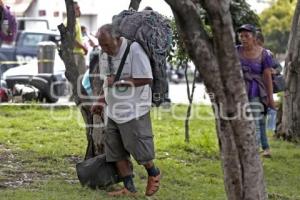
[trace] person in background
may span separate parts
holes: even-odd
[[[269,107],[275,110],[275,103],[273,97],[272,72],[271,68],[272,64],[272,58],[270,54],[263,48],[257,44],[256,39],[256,29],[254,25],[248,24],[244,24],[237,30],[239,39],[242,44],[237,46],[237,50],[240,60],[245,81],[246,85],[246,89],[248,96],[250,104],[251,111],[254,118],[255,123],[256,127],[256,135],[258,147],[262,146],[263,152],[263,156],[267,157],[271,157],[270,149],[266,132],[266,127],[260,127],[261,121],[263,118],[264,108]]]
[[[83,39],[81,31],[81,26],[79,20],[80,15],[81,17],[81,13],[80,8],[77,2],[74,1],[74,7],[76,20],[75,25],[75,46],[73,51],[74,55],[75,64],[77,65],[79,73],[79,75],[83,75],[84,74],[86,70],[85,55],[87,54],[88,50],[84,45],[83,43]]]
[[[275,109],[269,108],[268,108],[264,119],[262,121],[261,127],[264,127],[265,125],[266,119],[267,121],[267,126],[268,130],[271,130],[274,134],[274,132],[276,128],[276,118],[277,112]],[[282,66],[280,64],[275,58],[272,52],[268,49],[265,50],[272,56],[273,60],[273,64],[271,69],[272,71],[272,75],[280,74],[282,70]],[[264,47],[264,37],[261,31],[261,30],[256,32],[256,41],[259,46]]]
[[[9,7],[4,5],[3,0],[0,0],[0,41],[0,46],[3,42],[6,43],[10,43],[14,41],[17,31],[17,25],[15,16],[10,12],[10,8]]]
[[[86,63],[86,67],[88,68],[91,58],[90,59],[91,55],[90,57],[91,52],[95,50],[95,49],[98,45],[95,37],[89,34],[88,33],[87,28],[85,26],[81,26],[81,27],[82,38],[83,44],[88,51],[86,55],[85,61]]]

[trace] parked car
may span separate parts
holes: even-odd
[[[16,39],[12,44],[8,45],[4,43],[1,45],[0,52],[0,64],[3,72],[10,68],[20,65],[20,64],[29,62],[37,57],[38,49],[38,44],[43,41],[51,41],[58,44],[60,40],[60,35],[57,31],[45,30],[40,31],[34,30],[18,31]]]
[[[18,83],[18,88],[21,88],[20,84],[27,89],[31,88],[32,93],[36,93],[36,89],[38,89],[38,94],[35,100],[41,101],[45,101],[49,103],[53,103],[57,101],[59,97],[65,95],[66,88],[67,86],[67,82],[64,74],[65,70],[64,64],[58,55],[58,53],[56,53],[54,61],[53,73],[38,73],[38,62],[36,59],[26,64],[21,65],[17,67],[14,67],[9,69],[3,73],[3,78],[7,84],[7,88],[13,91],[13,96],[16,91],[16,86]]]

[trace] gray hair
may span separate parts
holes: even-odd
[[[98,29],[98,34],[102,33],[100,32],[105,32],[112,36],[114,38],[119,38],[121,37],[121,33],[119,27],[113,24],[106,24],[102,26]]]

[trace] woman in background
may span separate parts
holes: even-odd
[[[2,42],[9,43],[13,42],[15,38],[17,29],[17,25],[15,17],[10,11],[10,8],[7,6],[5,6],[2,0],[0,0],[0,44],[1,46]]]
[[[238,30],[238,34],[241,45],[237,46],[238,53],[242,67],[244,77],[247,88],[247,92],[253,117],[255,122],[256,128],[256,135],[258,144],[258,148],[261,144],[263,151],[263,156],[270,157],[271,155],[270,149],[266,132],[266,127],[260,128],[260,120],[264,119],[263,115],[265,107],[269,107],[275,109],[275,105],[273,97],[272,76],[271,65],[272,67],[272,57],[267,52],[267,51],[256,43],[256,29],[253,25],[249,24],[243,24]]]

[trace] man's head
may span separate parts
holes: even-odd
[[[81,16],[81,13],[79,5],[75,0],[73,3],[75,13],[75,17],[78,18]]]
[[[81,27],[81,31],[82,35],[86,35],[87,34],[87,30],[85,26],[82,25]]]
[[[118,54],[121,44],[121,37],[120,33],[117,28],[111,24],[105,24],[98,29],[97,36],[99,43],[103,51],[109,55],[114,56]]]

